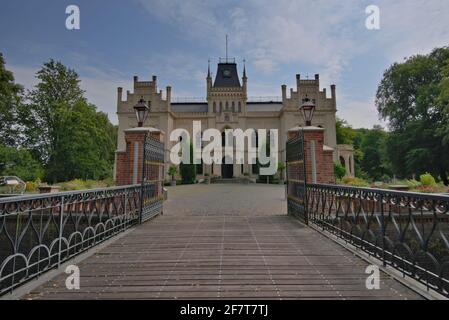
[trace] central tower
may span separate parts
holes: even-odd
[[[242,83],[240,81],[237,68],[237,65],[234,58],[220,58],[217,68],[217,72],[215,76],[215,80],[212,84],[212,77],[210,71],[210,63],[209,63],[207,79],[207,94],[208,110],[209,114],[214,114],[217,118],[217,122],[236,122],[239,115],[246,115],[247,85],[246,68],[244,65]]]

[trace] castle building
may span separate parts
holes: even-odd
[[[206,78],[207,95],[205,101],[172,101],[172,88],[167,85],[164,95],[162,90],[158,91],[157,77],[153,76],[151,81],[140,81],[136,75],[134,81],[133,92],[127,91],[124,100],[122,88],[118,88],[117,107],[117,112],[119,124],[118,135],[118,151],[126,149],[124,134],[124,130],[138,126],[133,108],[142,97],[152,108],[144,126],[155,127],[165,133],[166,159],[169,160],[169,151],[176,142],[169,141],[170,132],[177,128],[186,129],[192,137],[193,121],[201,121],[201,129],[215,128],[223,132],[227,129],[278,129],[279,135],[279,161],[285,161],[285,146],[289,129],[306,125],[299,108],[305,98],[311,99],[316,106],[312,126],[324,128],[324,144],[327,149],[331,148],[334,153],[334,161],[339,161],[344,157],[340,155],[336,140],[336,86],[332,84],[329,98],[325,89],[320,90],[320,81],[318,73],[313,79],[301,79],[300,75],[296,74],[296,86],[288,91],[286,85],[281,85],[281,97],[272,99],[248,99],[248,79],[244,65],[240,80],[235,59],[219,59],[214,81],[212,78],[209,66]],[[201,164],[197,165],[197,173],[200,179],[205,173],[226,178],[240,177],[244,175],[254,177],[258,176],[258,167],[250,164],[226,164],[215,164],[211,165]],[[351,164],[353,157],[345,147],[345,163],[348,175],[353,175]]]

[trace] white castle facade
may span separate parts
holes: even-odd
[[[224,59],[218,63],[215,79],[213,81],[209,67],[206,79],[207,96],[204,102],[187,101],[183,102],[172,102],[172,88],[167,85],[165,93],[157,88],[157,77],[153,76],[152,81],[139,81],[138,77],[134,76],[133,92],[127,91],[123,98],[123,88],[118,88],[117,105],[117,112],[119,124],[118,133],[118,150],[125,150],[124,130],[137,126],[135,113],[133,107],[143,98],[152,109],[144,125],[156,128],[165,133],[166,159],[169,159],[168,151],[176,142],[169,141],[170,132],[177,128],[184,128],[192,135],[193,121],[201,121],[201,129],[214,128],[224,132],[225,129],[278,129],[279,161],[285,161],[285,146],[289,129],[306,125],[299,108],[306,97],[315,103],[316,107],[312,122],[313,126],[325,128],[324,141],[325,147],[334,150],[334,161],[339,161],[345,165],[349,176],[354,174],[354,161],[350,146],[337,146],[336,135],[336,85],[331,85],[329,98],[326,89],[320,89],[320,81],[318,73],[313,79],[301,79],[300,74],[296,75],[296,87],[288,90],[286,85],[281,86],[281,98],[268,101],[252,101],[248,99],[248,80],[244,66],[241,80],[238,74],[237,65],[233,59]],[[237,178],[244,175],[255,177],[259,174],[257,166],[249,164],[226,164],[221,164],[208,165],[204,164],[197,165],[197,173],[200,179],[205,173],[224,178]]]

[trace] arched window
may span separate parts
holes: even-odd
[[[219,104],[220,114],[223,110],[223,105],[221,101],[220,100]]]
[[[227,100],[225,104],[226,111],[230,110],[229,109],[229,104]]]
[[[217,110],[216,109],[216,103],[214,100],[213,105],[213,111],[215,114]]]
[[[240,114],[241,110],[241,103],[239,100],[238,105],[238,111]]]
[[[232,101],[232,112],[236,113],[235,112],[235,103],[236,102]]]

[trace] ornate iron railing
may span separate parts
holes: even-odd
[[[286,145],[286,164],[287,182],[286,186],[287,198],[287,204],[288,214],[297,217],[302,222],[308,224],[306,210],[307,205],[306,190],[306,171],[305,164],[304,141],[303,133],[300,131],[296,136],[289,140]]]
[[[147,134],[144,143],[142,170],[142,182],[141,180],[142,189],[140,219],[140,223],[150,219],[156,215],[162,212],[164,173],[164,144],[159,139]]]
[[[138,185],[79,191],[14,197],[0,199],[0,295],[10,291],[27,281],[59,265],[65,261],[138,223],[142,212],[141,203],[153,203],[155,199],[155,184],[148,183],[143,185]]]
[[[309,224],[313,224],[339,237],[383,261],[385,265],[389,265],[400,270],[403,274],[412,277],[444,295],[449,296],[449,196],[414,193],[333,185],[307,184],[307,212]]]

